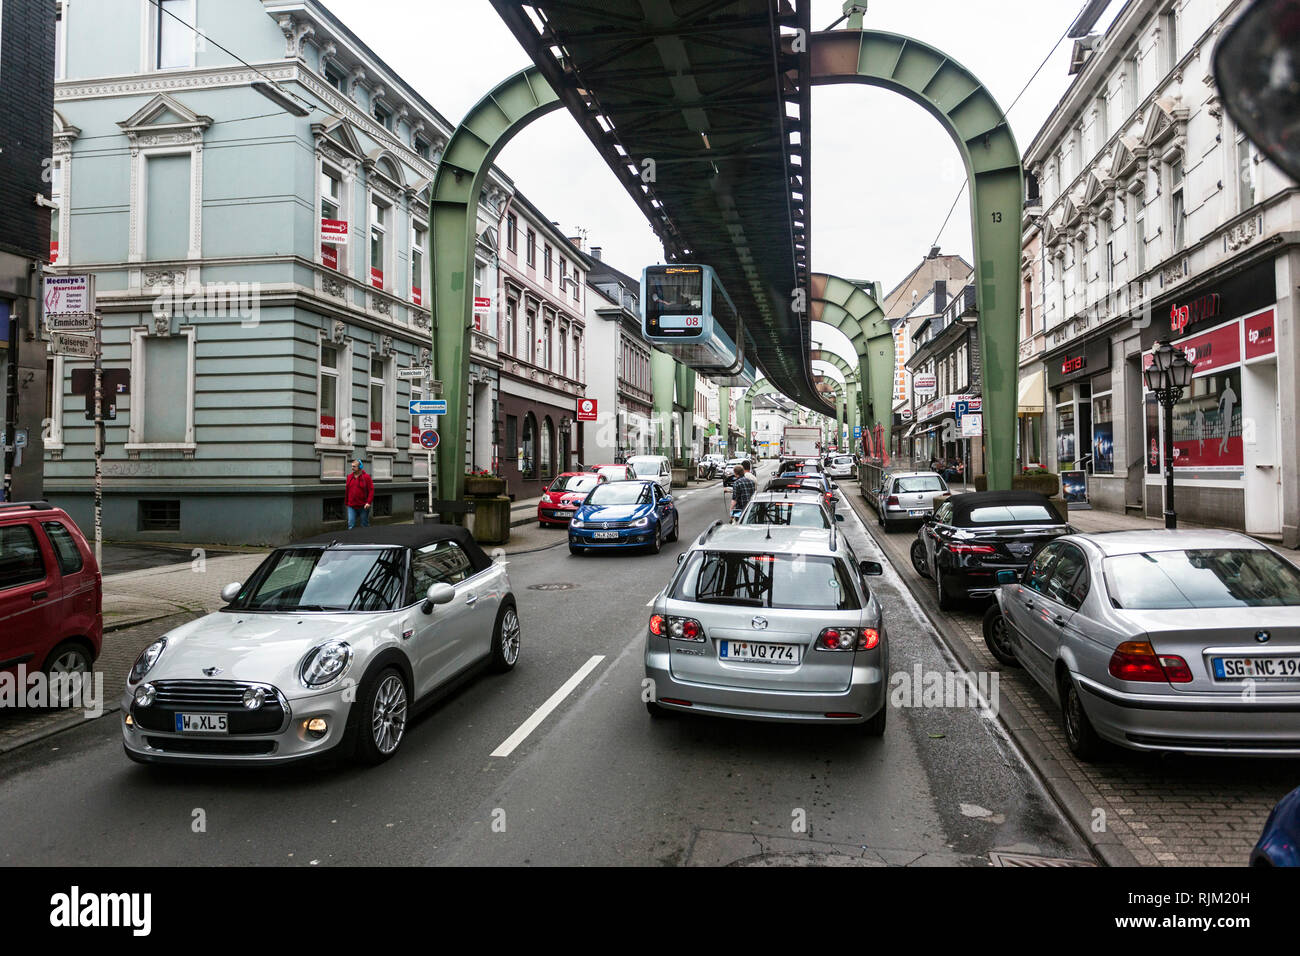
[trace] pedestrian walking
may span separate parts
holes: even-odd
[[[741,513],[753,496],[756,486],[754,481],[747,473],[744,465],[735,465],[734,470],[734,479],[731,485],[732,502],[731,513],[733,522],[739,519]]]
[[[360,458],[352,461],[352,468],[346,480],[345,497],[349,529],[356,527],[359,521],[361,527],[368,527],[370,523],[370,516],[374,495],[374,488],[372,479],[365,471]]]

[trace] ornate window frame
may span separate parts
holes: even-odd
[[[118,123],[128,138],[131,159],[128,264],[138,264],[146,262],[147,238],[145,234],[147,187],[146,174],[148,158],[167,155],[188,155],[190,159],[189,240],[185,258],[193,263],[180,278],[183,285],[199,282],[199,262],[202,255],[203,165],[204,132],[213,122],[211,117],[196,114],[178,100],[166,93],[159,93],[131,117]],[[142,270],[138,267],[130,269],[130,286],[134,289],[141,288]],[[164,284],[175,276],[168,272],[151,274],[149,285]],[[176,123],[153,123],[154,119],[164,112],[170,112],[179,118]]]
[[[181,451],[186,458],[193,458],[197,446],[195,438],[196,349],[196,328],[192,325],[180,327],[175,334],[187,338],[186,413],[185,438],[179,442],[144,442],[144,413],[148,383],[146,363],[146,340],[150,338],[171,338],[170,315],[156,320],[154,326],[137,326],[130,329],[130,366],[132,370],[132,390],[128,436],[124,449],[130,458],[138,458],[143,451]]]

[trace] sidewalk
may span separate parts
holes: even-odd
[[[920,577],[911,567],[909,549],[917,534],[910,529],[887,533],[878,527],[868,501],[851,492],[847,498],[913,598],[921,605],[965,672],[999,674],[999,720],[1097,854],[1109,865],[1243,866],[1273,804],[1295,785],[1295,761],[1257,758],[1161,756],[1114,748],[1099,763],[1081,763],[1070,753],[1061,729],[1059,708],[1022,669],[1002,667],[989,653],[982,635],[983,604],[974,601],[947,612],[938,610],[932,581]],[[1099,510],[1069,511],[1069,522],[1083,532],[1162,528],[1163,520]],[[1296,552],[1278,552],[1296,561]]]

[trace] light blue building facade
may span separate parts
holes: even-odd
[[[54,125],[55,274],[94,273],[104,326],[104,368],[131,370],[127,391],[114,395],[104,458],[106,539],[265,545],[344,525],[343,484],[351,458],[361,457],[376,483],[375,516],[408,517],[425,497],[427,460],[406,407],[409,399],[436,395],[437,384],[398,373],[427,364],[430,337],[427,216],[430,184],[452,126],[319,3],[270,0],[61,0]],[[94,431],[73,374],[89,362],[50,356],[44,494],[90,526]],[[474,334],[468,467],[491,468],[496,456],[497,329],[494,315],[483,315]],[[481,258],[475,279],[489,295],[496,288],[495,241],[512,184],[495,174],[480,203]],[[275,84],[292,97],[266,96],[254,84]]]

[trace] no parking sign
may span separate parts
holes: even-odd
[[[423,448],[430,451],[436,448],[439,442],[439,436],[437,432],[432,430],[426,430],[421,433],[420,438],[420,443]]]

